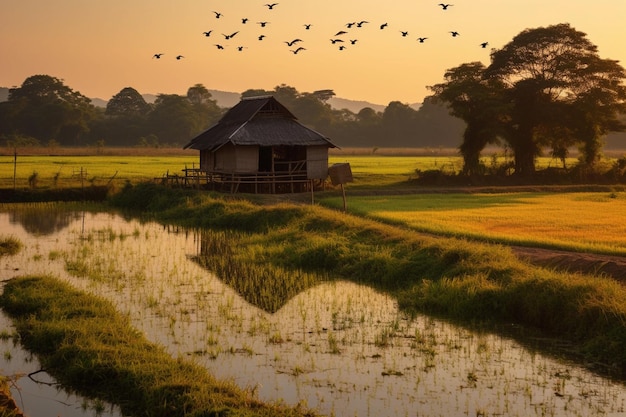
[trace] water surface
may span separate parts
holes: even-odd
[[[0,273],[3,279],[22,274],[51,274],[112,301],[149,340],[164,345],[173,356],[181,356],[201,364],[218,377],[232,380],[262,400],[301,404],[326,415],[349,416],[596,416],[625,415],[626,387],[565,360],[544,355],[502,335],[474,331],[425,316],[410,318],[400,311],[395,300],[368,287],[345,281],[322,282],[282,301],[279,308],[266,310],[198,264],[197,257],[202,255],[207,233],[141,222],[106,213],[56,213],[51,210],[26,210],[0,213],[0,234],[17,236],[26,246],[17,256],[2,258]]]

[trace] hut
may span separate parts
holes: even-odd
[[[328,149],[336,147],[328,138],[298,122],[295,116],[272,96],[245,98],[226,112],[224,116],[214,125],[191,140],[183,149],[195,149],[200,151],[199,168],[193,173],[205,179],[208,184],[215,189],[261,193],[304,192],[323,185],[328,175]]]

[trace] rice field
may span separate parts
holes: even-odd
[[[134,183],[163,177],[166,173],[183,175],[183,169],[197,167],[199,163],[198,154],[194,151],[184,151],[180,149],[155,149],[145,150],[132,148],[111,150],[108,154],[106,149],[100,154],[93,149],[84,149],[82,154],[61,150],[50,155],[30,151],[14,155],[12,150],[0,148],[0,188],[44,188],[48,187],[59,188],[87,185],[123,184],[128,181]],[[330,152],[329,164],[349,162],[355,179],[351,186],[364,188],[386,186],[403,182],[415,176],[415,171],[441,170],[447,173],[456,173],[462,168],[462,158],[452,150],[411,153],[404,152],[379,154],[348,150]],[[554,166],[561,163],[551,158],[544,157],[537,160],[538,167]],[[504,162],[504,157],[485,156],[484,161],[486,165]],[[567,164],[573,164],[576,159],[569,159]]]
[[[563,358],[547,356],[504,335],[461,327],[425,315],[409,316],[401,311],[395,299],[368,286],[325,278],[288,296],[274,307],[251,301],[239,284],[202,267],[196,258],[214,252],[224,237],[219,233],[207,240],[207,232],[126,219],[107,213],[64,212],[52,218],[59,228],[38,220],[51,212],[51,206],[39,211],[33,208],[0,213],[0,224],[5,233],[18,237],[24,244],[24,251],[6,260],[7,267],[0,271],[5,279],[14,274],[53,274],[73,286],[111,301],[119,312],[152,342],[165,347],[171,356],[198,364],[221,380],[232,381],[262,401],[278,401],[325,415],[398,416],[421,415],[602,416],[623,413],[626,396],[624,385],[599,376]],[[256,277],[262,287],[268,277]]]
[[[196,154],[165,156],[160,155],[148,156],[131,155],[126,156],[122,155],[113,156],[107,155],[60,155],[56,156],[34,155],[18,155],[16,160],[13,155],[0,156],[0,188],[37,188],[57,188],[74,187],[84,185],[103,185],[111,183],[122,184],[128,181],[134,183],[162,177],[167,173],[183,175],[183,169],[187,167],[191,168],[198,165],[198,158]]]
[[[626,192],[595,192],[539,193],[466,194],[421,194],[382,196],[348,196],[348,211],[372,218],[403,225],[419,231],[510,244],[571,250],[585,252],[626,255],[626,223],[624,217],[626,210]],[[339,208],[343,203],[339,196],[320,199],[321,204]]]

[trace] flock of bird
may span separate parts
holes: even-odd
[[[346,49],[348,45],[357,45],[358,39],[351,38],[346,39],[345,35],[350,33],[343,29],[336,32],[330,39],[331,45],[336,45],[341,52]],[[287,46],[289,51],[295,55],[307,50],[304,46],[296,45],[304,41],[298,37],[294,39],[283,41]],[[365,27],[371,22],[364,20],[345,23],[346,30]],[[229,41],[236,37],[241,31],[238,30],[231,33],[222,33],[223,41]],[[274,10],[280,3],[267,3],[263,5],[268,10]],[[438,6],[444,11],[455,5],[446,3],[439,3]],[[213,29],[201,33],[207,38],[216,36]],[[229,45],[222,43],[217,43],[213,45],[219,50],[223,50]],[[255,22],[262,28],[265,28],[272,22],[266,21]],[[378,25],[379,30],[383,30],[388,29],[389,23],[385,22]],[[213,11],[215,19],[220,19],[224,17],[223,13],[217,11]],[[409,37],[409,31],[403,30],[399,30],[401,37]],[[250,22],[249,18],[245,17],[240,19],[241,24],[245,25]],[[459,31],[449,31],[450,35],[455,38],[460,36]],[[419,43],[425,43],[428,37],[423,36],[416,39]],[[257,41],[262,41],[266,38],[267,34],[258,34]],[[155,53],[152,58],[160,59],[165,53]],[[305,30],[310,30],[313,25],[305,22],[304,26]],[[241,53],[247,46],[240,45],[235,47]],[[483,42],[477,45],[485,49],[488,45],[488,42]],[[186,57],[180,54],[175,56],[175,60],[180,60]]]

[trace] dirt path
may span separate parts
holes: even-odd
[[[580,272],[593,274],[610,276],[623,283],[626,283],[626,257],[573,252],[514,246],[511,250],[521,259],[536,265],[572,272]]]

